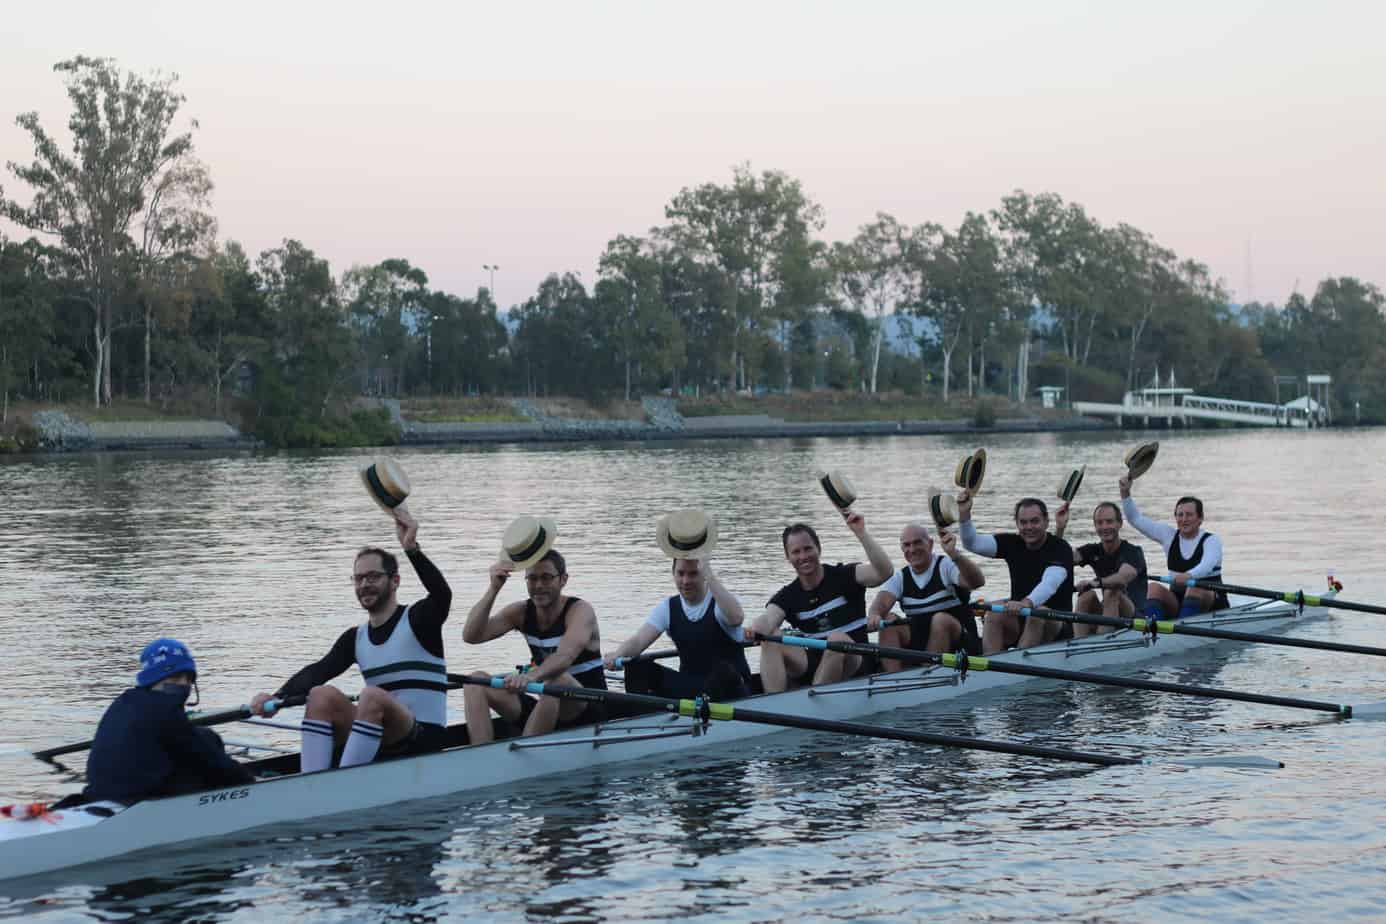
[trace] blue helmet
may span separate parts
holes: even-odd
[[[141,669],[136,678],[136,686],[141,687],[149,687],[176,673],[187,672],[196,675],[197,671],[195,662],[188,648],[176,639],[160,638],[146,645],[140,656]]]

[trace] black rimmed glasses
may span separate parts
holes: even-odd
[[[378,570],[373,570],[352,575],[352,583],[355,585],[379,583],[389,577],[390,573]]]

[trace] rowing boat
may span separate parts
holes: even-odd
[[[361,811],[395,803],[505,785],[529,778],[571,773],[600,765],[653,760],[776,732],[773,726],[734,722],[708,725],[695,719],[670,715],[646,715],[564,730],[530,738],[516,738],[306,775],[284,775],[249,786],[142,801],[128,808],[106,805],[95,812],[79,807],[24,821],[0,821],[0,879],[18,878],[115,858],[138,850],[230,834],[261,826]],[[1003,687],[1035,682],[1033,678],[990,671],[961,675],[950,667],[928,666],[750,698],[758,710],[816,718],[845,720],[903,708],[951,701]],[[1128,630],[1003,653],[991,659],[1073,668],[1121,667],[1216,644],[1238,644],[1189,635],[1155,636]],[[1277,601],[1237,598],[1229,609],[1187,619],[1187,625],[1236,628],[1247,632],[1278,633],[1329,613],[1325,607],[1300,607]],[[254,766],[271,767],[273,759]]]

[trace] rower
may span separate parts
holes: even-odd
[[[677,593],[657,603],[636,633],[604,660],[608,669],[618,668],[618,659],[630,658],[646,650],[661,634],[668,633],[679,654],[680,668],[676,671],[649,660],[624,665],[626,691],[683,699],[705,693],[718,702],[746,696],[751,692],[751,674],[744,650],[742,625],[744,618],[743,606],[725,587],[712,568],[710,556],[717,542],[716,522],[702,510],[680,510],[659,519],[656,530],[656,543],[672,560],[672,576]]]
[[[1143,612],[1146,602],[1147,568],[1143,549],[1119,537],[1124,518],[1121,509],[1115,502],[1103,501],[1093,508],[1093,523],[1099,542],[1079,545],[1074,550],[1074,567],[1092,567],[1095,579],[1079,582],[1074,590],[1079,594],[1075,606],[1076,612],[1126,618]],[[1114,627],[1073,624],[1073,636],[1077,638],[1113,631]],[[1062,539],[1068,519],[1069,507],[1067,502],[1055,512],[1056,536]]]
[[[379,755],[396,756],[440,750],[446,745],[446,673],[442,629],[449,613],[452,593],[442,574],[420,549],[417,539],[418,522],[400,505],[392,511],[400,545],[428,595],[405,607],[397,602],[400,579],[397,557],[379,547],[365,547],[356,554],[352,579],[358,604],[367,612],[367,621],[344,631],[323,658],[299,670],[273,694],[259,693],[249,704],[254,715],[266,715],[266,702],[307,693],[307,704],[302,724],[301,772],[310,773],[330,768],[338,751],[340,767],[368,763]],[[356,664],[367,684],[355,704],[330,682]]]
[[[188,648],[176,639],[160,638],[146,645],[140,656],[140,669],[133,688],[123,691],[107,709],[98,726],[86,767],[87,784],[80,795],[61,800],[54,808],[104,801],[131,804],[143,799],[253,783],[252,773],[226,754],[220,737],[208,728],[192,725],[184,708],[197,678],[197,666]]]
[[[1073,587],[1073,553],[1069,544],[1048,532],[1049,518],[1046,504],[1039,498],[1023,498],[1014,507],[1015,532],[979,535],[971,518],[973,499],[970,491],[964,489],[958,498],[960,532],[964,547],[974,553],[1006,561],[1010,580],[1010,599],[1004,602],[1005,612],[990,615],[984,620],[983,649],[988,656],[1012,647],[1026,648],[1059,638],[1063,624],[1057,621],[1023,616],[1020,610],[1044,606],[1060,610],[1071,610]]]
[[[882,584],[894,571],[892,563],[880,544],[867,532],[864,516],[849,507],[857,495],[841,472],[833,472],[820,477],[820,483],[865,551],[868,562],[825,565],[821,562],[821,544],[815,530],[805,523],[795,523],[782,530],[784,556],[796,573],[796,579],[779,590],[746,633],[748,642],[760,636],[774,634],[783,621],[806,636],[834,641],[867,641],[865,589]],[[833,683],[871,666],[859,656],[766,643],[761,645],[760,672],[762,685],[766,693],[783,692],[792,680],[796,685]]]
[[[867,629],[875,632],[897,601],[909,624],[889,627],[881,631],[879,645],[942,653],[964,649],[968,654],[981,655],[982,647],[975,616],[967,602],[972,591],[984,586],[985,578],[978,566],[958,549],[956,535],[945,530],[939,532],[940,555],[925,527],[911,522],[900,533],[900,547],[907,565],[892,574],[873,599],[867,619]],[[898,671],[907,665],[896,659],[882,658],[882,668],[887,671]]]
[[[564,593],[569,577],[564,557],[552,547],[558,532],[554,520],[523,515],[507,528],[502,544],[501,560],[490,566],[488,588],[468,614],[462,636],[468,644],[482,644],[514,631],[524,635],[532,657],[531,665],[505,677],[503,690],[469,684],[463,691],[470,743],[477,744],[494,741],[495,733],[490,714],[492,709],[511,723],[522,725],[524,736],[543,734],[558,728],[601,721],[606,715],[601,703],[527,695],[523,689],[530,682],[607,689],[596,614],[590,603]],[[516,569],[524,569],[528,599],[507,604],[495,615],[491,612],[501,588]],[[472,677],[490,679],[486,672],[474,672]]]
[[[1125,518],[1144,535],[1160,544],[1166,555],[1166,565],[1173,582],[1170,586],[1157,582],[1149,582],[1144,614],[1150,618],[1183,618],[1213,609],[1226,608],[1229,604],[1225,594],[1205,588],[1187,586],[1190,579],[1222,581],[1223,546],[1218,536],[1203,529],[1204,509],[1202,501],[1195,496],[1183,496],[1176,502],[1174,510],[1175,526],[1157,522],[1141,513],[1131,495],[1131,475],[1125,475],[1118,482]]]

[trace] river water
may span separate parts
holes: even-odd
[[[473,918],[501,921],[689,920],[694,921],[972,919],[1022,921],[1386,917],[1386,739],[1379,726],[1266,707],[1074,686],[1025,689],[886,716],[901,726],[1072,747],[1163,755],[1251,753],[1283,759],[1283,771],[1092,767],[805,733],[764,737],[732,754],[577,774],[343,818],[278,827],[13,884],[0,882],[0,915],[36,920],[356,921]],[[183,638],[198,657],[203,704],[225,709],[277,685],[360,617],[348,580],[355,548],[395,542],[391,523],[366,498],[356,473],[371,453],[218,456],[110,454],[0,461],[0,645],[3,649],[0,802],[58,796],[81,785],[13,752],[88,738],[107,703],[132,681],[139,647],[160,634]],[[859,560],[861,550],[812,481],[815,469],[844,468],[856,482],[868,527],[898,559],[897,530],[922,514],[927,486],[944,483],[976,436],[419,449],[396,452],[412,477],[421,544],[447,575],[455,594],[449,668],[503,670],[525,658],[517,641],[464,646],[459,626],[483,587],[505,525],[520,512],[554,515],[572,575],[568,591],[594,602],[608,651],[635,630],[652,604],[672,591],[667,563],[652,542],[655,517],[677,506],[702,505],[720,517],[719,573],[753,613],[792,575],[779,550],[779,529],[795,519],[819,524],[826,561]],[[1345,583],[1344,599],[1385,603],[1386,431],[1303,432],[1234,431],[1163,434],[1159,462],[1137,485],[1137,500],[1163,520],[1183,492],[1205,498],[1208,527],[1224,537],[1230,582],[1318,592],[1330,571]],[[1348,703],[1386,701],[1386,672],[1375,659],[1273,647],[1221,647],[1148,665],[1146,676]],[[1128,434],[985,436],[991,466],[974,514],[982,530],[1007,528],[1010,504],[1023,493],[1050,497],[1070,468],[1088,465],[1080,505],[1113,496]],[[1303,627],[1313,637],[1386,646],[1386,616],[1344,614]],[[295,745],[297,736],[227,725],[226,738]],[[1004,565],[984,561],[990,597],[1004,593]],[[1088,542],[1092,526],[1077,516],[1069,538]],[[418,580],[406,573],[401,599],[419,594]]]

